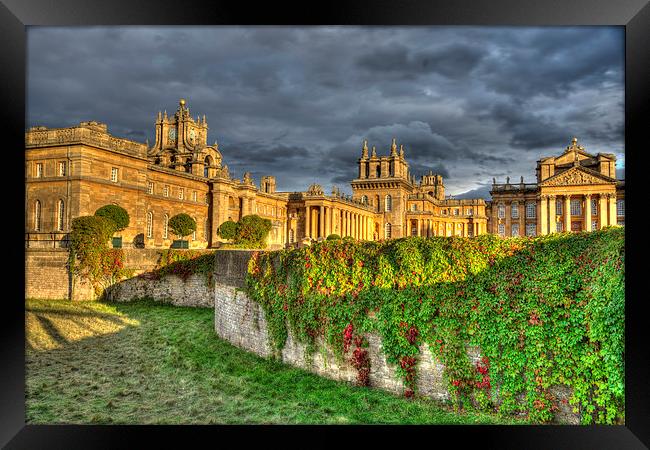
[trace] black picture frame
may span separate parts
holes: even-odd
[[[648,328],[644,313],[644,290],[640,280],[643,272],[641,214],[640,194],[643,190],[640,172],[646,155],[644,133],[648,121],[650,66],[650,7],[647,0],[576,0],[569,2],[554,0],[519,0],[371,1],[345,5],[335,2],[284,4],[270,2],[253,5],[247,3],[161,0],[154,1],[4,0],[0,7],[2,82],[1,87],[3,136],[6,177],[5,201],[17,210],[22,199],[12,191],[25,184],[18,169],[24,162],[20,149],[24,148],[26,75],[26,26],[133,25],[265,24],[284,25],[490,25],[517,26],[612,25],[625,27],[625,126],[626,184],[626,426],[535,426],[333,427],[221,427],[25,425],[24,364],[25,337],[24,304],[20,299],[25,289],[5,273],[6,292],[3,304],[5,324],[2,328],[2,393],[0,425],[0,443],[7,448],[128,448],[136,446],[135,439],[144,437],[148,443],[169,448],[174,439],[181,439],[188,446],[198,446],[201,438],[209,438],[208,445],[225,445],[236,433],[238,440],[282,441],[283,445],[304,445],[318,439],[321,444],[350,446],[349,440],[384,442],[392,438],[403,442],[399,446],[430,444],[434,446],[468,444],[488,448],[586,448],[643,448],[650,445],[650,417]],[[24,261],[24,250],[6,244],[4,254],[10,270],[21,270],[16,261]],[[16,236],[24,235],[23,224],[17,224]]]

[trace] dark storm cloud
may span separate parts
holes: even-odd
[[[142,142],[153,141],[155,115],[159,111],[175,112],[180,98],[185,98],[193,116],[206,114],[210,128],[209,143],[218,140],[225,162],[237,178],[249,170],[258,183],[262,175],[276,175],[279,190],[302,190],[316,181],[328,191],[333,184],[350,193],[349,181],[357,176],[357,164],[364,138],[382,155],[388,154],[392,137],[402,144],[412,173],[417,177],[431,170],[444,176],[448,194],[468,191],[482,195],[494,175],[533,178],[536,159],[560,153],[575,135],[588,151],[617,153],[620,171],[624,171],[623,124],[623,30],[613,27],[531,28],[459,27],[148,27],[28,28],[27,125],[70,126],[89,119],[108,123],[110,133]]]

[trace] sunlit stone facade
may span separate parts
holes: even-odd
[[[128,211],[132,222],[121,234],[124,247],[169,248],[175,237],[168,227],[168,220],[179,212],[187,213],[197,221],[197,231],[188,237],[191,248],[213,248],[223,241],[216,232],[223,222],[254,213],[271,221],[273,226],[268,239],[269,248],[296,246],[336,234],[362,240],[379,240],[409,236],[456,236],[469,237],[490,232],[505,236],[546,233],[562,229],[591,229],[624,222],[624,183],[615,179],[615,156],[610,154],[589,155],[574,141],[560,157],[540,159],[537,170],[538,182],[534,184],[493,184],[491,203],[481,199],[447,199],[442,176],[430,172],[417,180],[410,172],[404,149],[393,140],[385,155],[380,155],[364,141],[358,161],[358,177],[351,181],[352,196],[343,194],[336,188],[327,194],[319,184],[312,184],[305,192],[279,192],[273,175],[263,176],[258,187],[247,171],[240,180],[232,177],[217,144],[208,145],[208,126],[205,116],[193,118],[185,101],[181,100],[174,115],[158,112],[155,121],[155,144],[140,143],[110,135],[105,124],[85,121],[74,127],[53,129],[33,126],[25,134],[26,201],[26,247],[64,247],[73,217],[92,214],[104,204],[118,204]]]
[[[625,184],[623,180],[617,180],[615,172],[616,158],[614,154],[607,153],[589,154],[574,138],[561,155],[554,157],[544,157],[537,162],[536,183],[524,183],[522,177],[520,183],[511,183],[508,178],[505,183],[496,183],[495,179],[490,192],[492,199],[488,207],[489,227],[490,232],[504,237],[517,236],[532,236],[567,231],[590,231],[613,225],[625,225]]]

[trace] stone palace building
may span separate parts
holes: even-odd
[[[223,222],[254,214],[271,220],[273,227],[268,239],[269,248],[282,248],[324,238],[332,233],[364,240],[377,240],[409,236],[472,236],[490,232],[504,236],[541,234],[554,231],[592,229],[624,222],[624,184],[614,178],[615,156],[610,154],[589,155],[575,142],[559,157],[542,159],[538,164],[536,184],[493,184],[491,200],[446,198],[442,176],[430,172],[418,180],[410,173],[403,147],[393,140],[387,155],[380,156],[364,142],[358,162],[358,177],[351,181],[352,196],[343,195],[336,187],[329,195],[316,183],[303,192],[277,192],[274,176],[263,176],[258,187],[247,171],[240,180],[232,177],[216,143],[208,145],[208,127],[205,116],[193,118],[185,101],[181,99],[173,116],[158,112],[155,123],[156,136],[154,146],[109,135],[106,124],[87,122],[68,128],[31,127],[25,135],[26,191],[26,247],[65,247],[72,219],[84,215],[91,215],[104,204],[118,204],[128,211],[132,223],[121,233],[124,247],[169,248],[175,237],[168,228],[168,218],[183,211],[197,221],[197,230],[189,239],[191,248],[215,248],[223,241],[215,232]]]

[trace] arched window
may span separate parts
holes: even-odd
[[[386,195],[385,200],[385,211],[388,212],[392,211],[392,199],[391,195]]]
[[[58,214],[57,221],[57,230],[59,231],[63,231],[64,229],[65,206],[64,202],[61,198],[58,202],[57,209]]]
[[[169,216],[166,214],[165,213],[163,220],[163,239],[168,239],[168,226]]]
[[[38,200],[36,200],[34,208],[34,230],[37,231],[41,231],[41,202]]]
[[[391,225],[390,223],[386,223],[385,226],[385,239],[390,239],[391,237]]]
[[[153,233],[153,216],[152,212],[148,212],[147,215],[147,238],[151,238]]]
[[[368,199],[367,195],[363,195],[361,199],[361,203],[367,205],[368,203]]]
[[[381,169],[380,165],[377,165],[376,168],[376,177],[379,178],[381,177]]]
[[[208,170],[213,164],[212,159],[210,155],[207,155],[204,160],[205,164],[204,169],[204,177],[206,177],[206,179],[209,175],[209,170]]]

